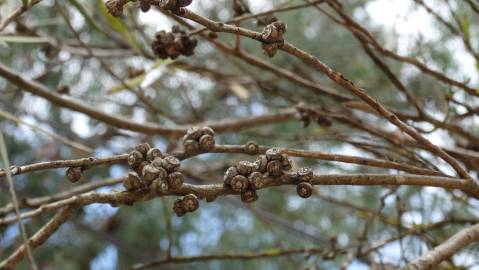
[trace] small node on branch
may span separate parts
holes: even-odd
[[[244,149],[245,153],[252,155],[254,155],[258,153],[259,151],[259,147],[257,143],[253,141],[249,141],[245,144]]]
[[[296,188],[296,191],[299,196],[303,198],[308,198],[312,195],[313,191],[313,187],[310,183],[306,182],[302,182],[298,184]]]
[[[241,198],[242,202],[247,203],[251,203],[257,200],[258,198],[258,196],[256,190],[250,189],[249,189],[242,193],[241,194]]]
[[[297,176],[301,182],[308,182],[312,180],[313,176],[313,171],[311,168],[307,167],[302,167],[296,172]]]
[[[108,11],[112,16],[117,17],[121,16],[123,12],[123,8],[124,6],[127,2],[127,0],[107,0],[105,3],[105,5]]]
[[[194,54],[194,50],[197,45],[197,40],[194,38],[189,36],[187,33],[176,26],[172,30],[172,32],[167,32],[163,30],[156,33],[155,38],[151,44],[151,47],[156,56],[162,59],[168,59],[166,58],[176,59],[179,55],[190,56]]]
[[[261,34],[262,40],[263,40],[262,47],[264,51],[269,57],[273,57],[276,53],[278,49],[282,47],[284,44],[283,34],[286,32],[287,28],[286,23],[279,21],[275,21],[265,26]]]
[[[78,167],[69,167],[66,172],[66,175],[69,181],[73,183],[79,181],[82,176],[83,172],[82,168]]]

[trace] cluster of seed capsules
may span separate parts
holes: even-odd
[[[209,127],[193,127],[188,129],[186,134],[184,135],[183,140],[184,151],[190,155],[195,154],[201,151],[207,152],[213,150],[215,146],[215,141],[214,137],[215,133],[213,129]]]
[[[241,200],[246,203],[254,202],[258,199],[257,190],[269,185],[269,181],[274,181],[281,178],[284,173],[292,169],[292,162],[286,154],[282,153],[280,149],[276,148],[269,148],[264,155],[260,155],[254,163],[246,161],[239,161],[233,166],[227,169],[224,176],[224,184],[232,189],[232,190],[241,194]],[[310,168],[300,168],[294,175],[299,181],[297,188],[298,195],[306,199],[311,196],[313,189],[310,181],[314,175]],[[253,149],[255,144],[250,142],[246,145],[246,149]]]
[[[269,57],[273,57],[276,53],[279,48],[283,46],[284,42],[283,36],[287,29],[286,23],[279,21],[274,21],[269,24],[265,26],[261,34],[262,39],[263,43],[262,42],[262,47],[264,51]]]
[[[194,50],[197,45],[197,40],[191,37],[184,31],[178,26],[173,26],[171,32],[167,32],[163,30],[156,33],[155,38],[151,43],[151,47],[156,56],[162,59],[166,59],[168,58],[175,59],[181,55],[190,56],[194,54]]]
[[[177,11],[182,7],[186,7],[192,3],[192,0],[138,0],[139,6],[142,12],[148,12],[151,8],[151,6],[156,6],[160,8],[168,10]],[[107,9],[111,15],[117,17],[122,15],[124,7],[131,0],[108,0],[104,2]],[[137,0],[132,0],[132,2],[136,2]]]
[[[184,180],[184,175],[179,170],[180,166],[180,162],[176,157],[169,155],[164,155],[159,148],[152,148],[146,143],[141,143],[135,147],[135,149],[129,153],[128,160],[128,164],[133,171],[129,172],[127,178],[123,183],[124,187],[129,191],[154,189],[158,194],[162,194],[170,190],[175,191],[182,187]]]

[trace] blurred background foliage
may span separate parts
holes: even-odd
[[[164,257],[168,248],[167,218],[171,222],[173,239],[172,254],[186,256],[232,252],[253,252],[268,249],[326,246],[336,238],[337,245],[355,247],[361,244],[361,236],[370,243],[398,235],[397,217],[405,224],[425,224],[449,217],[471,217],[478,212],[452,193],[432,188],[402,187],[396,190],[386,187],[320,187],[317,195],[307,200],[299,199],[291,186],[262,190],[256,203],[246,206],[236,197],[219,198],[214,204],[202,203],[198,211],[181,218],[174,216],[171,209],[174,198],[159,199],[130,206],[91,205],[86,207],[34,253],[42,269],[113,269]],[[259,87],[257,81],[265,82],[288,94],[300,95],[304,104],[335,109],[335,102],[217,50],[209,43],[201,38],[193,57],[176,59],[183,65],[172,65],[170,61],[144,57],[151,54],[150,43],[157,30],[170,30],[175,22],[157,11],[141,14],[133,2],[119,20],[106,14],[102,1],[67,0],[59,3],[83,41],[95,50],[115,54],[101,59],[119,78],[134,78],[146,71],[146,79],[140,78],[142,94],[161,112],[154,114],[130,91],[122,88],[118,81],[102,67],[98,57],[88,57],[51,0],[44,0],[0,35],[0,62],[64,95],[110,114],[124,116],[139,122],[147,121],[170,125],[176,122],[188,124],[204,121],[264,114],[296,105]],[[0,78],[0,109],[15,115],[19,119],[92,148],[94,152],[86,153],[16,122],[0,118],[0,128],[6,137],[11,162],[18,165],[58,159],[70,159],[88,156],[104,156],[127,152],[141,140],[170,151],[180,146],[178,141],[158,136],[152,136],[116,129],[78,113],[57,107],[42,99],[21,91]],[[330,20],[313,7],[274,14],[288,25],[287,40],[320,59],[369,91],[370,95],[399,111],[408,112],[412,110],[364,52],[360,45],[348,31]],[[263,145],[300,148],[363,156],[371,154],[334,139],[337,135],[361,140],[365,135],[335,121],[330,128],[313,124],[304,129],[300,120],[268,125],[219,135],[217,141],[226,144],[242,144],[252,139]],[[380,42],[393,50],[400,50],[448,73],[469,76],[455,54],[456,38],[440,25],[435,24],[434,33],[424,38],[406,38],[373,19],[367,7],[377,1],[360,0],[343,3],[349,14],[369,29]],[[125,175],[127,167],[117,165],[89,170],[78,184],[67,182],[62,169],[20,175],[15,177],[17,193],[21,198],[43,196],[70,189],[73,185]],[[293,255],[279,258],[244,261],[216,261],[167,266],[160,269],[336,269],[346,259],[342,256],[327,262],[316,256]],[[419,98],[428,100],[427,110],[438,115],[446,114],[445,94],[452,90],[408,66],[386,59],[390,67]],[[253,160],[241,155],[209,154],[183,162],[182,167],[196,174],[186,182],[197,183],[220,183],[225,169],[237,160]],[[263,53],[258,42],[242,38],[241,46],[244,51],[305,78],[311,78],[337,89],[322,75],[290,56],[280,53],[270,60]],[[401,261],[398,250],[403,249],[406,261],[414,258],[426,249],[420,237],[408,236],[399,245],[397,241],[379,250],[376,259],[394,263]],[[296,159],[296,166],[312,166],[317,173],[373,173],[385,170],[342,163]],[[196,0],[192,8],[206,17],[225,21],[232,18],[231,1],[210,1]],[[16,224],[0,228],[0,258],[10,254],[21,242]],[[248,1],[253,12],[264,11],[285,2],[274,0]],[[442,239],[458,228],[452,226],[445,229],[427,231],[425,238]],[[30,235],[51,217],[50,213],[26,222]],[[466,4],[458,0],[453,9],[463,18],[473,18]],[[396,220],[386,221],[370,216],[359,208],[366,208],[386,214]],[[9,0],[1,2],[2,14],[7,14],[19,1]],[[219,34],[219,40],[233,46],[235,37],[230,34]],[[6,183],[2,182],[1,205],[9,202]],[[470,36],[477,37],[478,25],[466,22]],[[240,25],[261,32],[253,19]],[[350,269],[368,269],[364,262],[356,261]],[[365,116],[365,120],[373,120],[387,128],[386,121]],[[421,8],[410,2],[407,12],[415,12]],[[100,189],[104,191],[122,188],[117,186]],[[427,1],[440,6],[443,0]],[[27,269],[27,263],[23,262],[18,269]],[[286,1],[297,5],[303,1]],[[240,85],[235,91],[232,84]],[[441,140],[449,141],[446,134]]]

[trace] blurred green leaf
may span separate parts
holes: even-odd
[[[6,35],[4,36],[0,36],[0,42],[13,43],[51,43],[53,39],[45,37],[23,36],[20,36]]]
[[[105,6],[104,2],[101,0],[97,0],[98,6],[101,13],[104,17],[111,28],[121,34],[130,45],[135,52],[139,54],[142,54],[141,46],[136,39],[123,22],[119,19],[114,17],[110,14]]]

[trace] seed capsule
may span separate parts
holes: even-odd
[[[148,151],[149,151],[151,147],[150,146],[148,143],[141,143],[136,146],[135,146],[134,150],[138,151],[143,154],[142,155],[146,156]]]
[[[150,0],[140,0],[140,8],[142,12],[148,12],[150,10],[151,6]]]
[[[230,185],[232,179],[239,174],[237,168],[235,167],[229,167],[226,171],[223,178],[224,182],[226,185]]]
[[[172,156],[166,156],[163,160],[163,166],[169,174],[170,173],[171,173],[178,170],[180,166],[180,162],[176,157]]]
[[[185,140],[190,140],[188,139],[195,140],[199,140],[202,134],[203,135],[199,127],[198,127],[195,126],[188,129],[185,136]]]
[[[246,176],[250,174],[253,170],[254,168],[254,164],[250,162],[246,161],[238,161],[235,167],[236,167],[239,174]]]
[[[185,7],[191,4],[192,2],[192,0],[176,0],[176,6],[179,7]]]
[[[107,0],[105,3],[105,5],[108,11],[112,16],[117,17],[121,16],[123,12],[123,7],[126,3],[126,0]]]
[[[276,148],[271,148],[267,150],[266,153],[265,153],[268,160],[281,160],[282,158],[282,157],[280,149]]]
[[[160,169],[161,168],[157,168],[151,165],[147,165],[143,168],[142,173],[142,177],[145,182],[145,183],[148,187],[150,183],[154,180],[159,177],[161,172]]]
[[[135,168],[136,167],[143,161],[144,161],[143,154],[140,152],[136,150],[134,150],[130,152],[128,158],[128,163],[131,168]]]
[[[129,172],[128,175],[128,177],[124,180],[123,185],[127,191],[131,191],[140,189],[142,186],[142,182],[140,178],[137,173],[133,172]]]
[[[146,158],[148,161],[152,162],[155,158],[162,157],[162,153],[160,149],[156,148],[152,148],[147,151]]]
[[[255,162],[255,170],[260,172],[265,173],[267,171],[267,167],[268,161],[266,157],[267,156],[261,155],[259,156],[258,156]]]
[[[169,185],[167,181],[168,180],[162,179],[156,178],[151,185],[153,189],[158,193],[156,194],[163,194],[167,192],[169,188]]]
[[[187,154],[192,155],[198,153],[200,148],[199,143],[195,140],[187,140],[183,142],[184,150]]]
[[[236,192],[243,192],[247,190],[248,188],[248,180],[245,176],[241,175],[236,175],[238,176],[233,177],[230,183],[231,188]]]
[[[257,200],[258,198],[257,192],[255,190],[249,189],[242,193],[241,194],[241,198],[242,202],[247,203],[251,203]]]
[[[79,167],[69,167],[66,172],[66,175],[69,181],[73,183],[79,181],[82,176],[82,169]]]
[[[181,199],[177,199],[174,201],[173,210],[178,217],[180,217],[186,214],[188,212],[184,209],[183,204],[183,200]]]
[[[298,184],[296,188],[296,191],[299,196],[303,198],[308,198],[312,195],[313,191],[313,187],[310,183],[306,182],[302,182]]]
[[[199,148],[202,150],[206,151],[210,151],[214,149],[215,145],[215,141],[213,136],[208,134],[204,134],[206,135],[202,135],[199,140]]]
[[[272,176],[277,176],[281,175],[282,169],[282,162],[279,160],[272,160],[268,162],[267,167],[267,172]]]
[[[291,159],[289,159],[287,155],[283,154],[282,161],[282,169],[284,170],[288,170],[292,169],[292,163]]]
[[[287,27],[285,23],[278,21],[276,21],[269,24],[263,29],[262,34],[262,38],[264,42],[269,43],[282,42],[283,40],[283,34],[287,31]]]
[[[204,128],[203,126],[200,130],[201,135],[209,135],[214,136],[215,134],[214,130],[210,127],[206,126]]]
[[[168,180],[169,188],[174,191],[180,189],[184,182],[184,175],[180,172],[173,172],[168,175]]]
[[[262,173],[258,172],[252,172],[249,176],[248,178],[250,187],[253,189],[259,189],[265,186],[265,181],[264,181]]]
[[[183,197],[183,208],[188,212],[193,212],[199,208],[199,202],[197,196],[193,194],[189,194]]]
[[[177,3],[177,0],[158,0],[158,6],[163,9],[170,10],[175,8]]]
[[[134,171],[141,175],[144,167],[150,164],[146,161],[144,161],[139,164],[141,165],[138,165],[135,169],[134,167]]]

